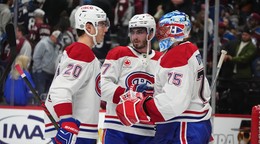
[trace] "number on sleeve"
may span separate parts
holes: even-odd
[[[168,80],[170,84],[173,84],[177,86],[180,86],[182,82],[181,78],[183,77],[183,74],[178,73],[174,72],[173,74],[172,72],[168,74],[169,80]]]

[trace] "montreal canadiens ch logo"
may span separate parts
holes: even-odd
[[[125,83],[127,88],[128,88],[133,84],[154,84],[154,75],[144,72],[140,71],[139,71],[131,73],[127,76]]]
[[[98,95],[101,96],[101,77],[100,72],[96,78],[95,90]]]

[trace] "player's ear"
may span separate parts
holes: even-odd
[[[91,29],[93,29],[93,25],[90,23],[86,23],[85,28],[91,35]]]

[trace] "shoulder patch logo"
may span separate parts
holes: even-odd
[[[123,64],[124,67],[129,67],[131,65],[131,61],[129,59],[125,59],[124,63]]]

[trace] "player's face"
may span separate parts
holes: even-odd
[[[98,24],[98,33],[96,39],[98,44],[99,43],[100,43],[104,41],[104,37],[106,32],[108,31],[109,25],[107,21],[100,21]]]
[[[136,49],[142,49],[146,48],[147,44],[147,33],[146,28],[131,28],[130,31],[130,38],[131,42]]]

